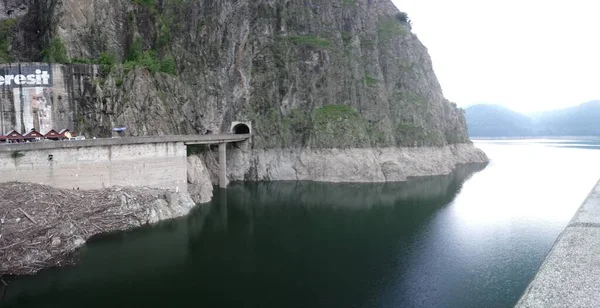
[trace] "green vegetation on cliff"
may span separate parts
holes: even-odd
[[[122,64],[126,72],[138,67],[142,67],[153,73],[160,72],[173,75],[177,75],[177,70],[175,59],[165,51],[169,46],[172,21],[173,18],[160,13],[157,9],[160,3],[156,0],[132,0],[132,4],[139,7],[135,10],[128,11],[127,16],[133,27],[133,38],[127,49],[124,56],[117,56],[113,50],[94,51],[98,56],[90,58],[69,58],[60,38],[56,37],[52,39],[48,48],[43,51],[44,61],[50,62],[69,63],[101,64],[104,72],[107,74],[114,65]],[[152,19],[153,27],[155,29],[154,38],[150,42],[151,44],[144,43],[138,29],[139,19],[148,19]],[[183,0],[169,0],[166,4],[182,4]],[[118,59],[124,59],[120,62]]]
[[[357,0],[342,0],[342,4],[345,6],[349,7],[353,7],[357,6]]]
[[[365,78],[365,83],[370,86],[377,85],[379,82],[379,80],[373,76],[369,74],[365,74],[364,80]]]
[[[322,147],[325,145],[335,148],[359,148],[369,144],[370,147],[370,142],[365,124],[358,111],[350,107],[343,105],[328,105],[314,110],[313,115],[313,129],[312,144],[316,147]]]
[[[406,35],[409,31],[396,20],[392,18],[387,18],[380,21],[378,24],[377,32],[378,30],[378,36],[381,41],[387,42],[397,37]]]
[[[151,72],[161,72],[176,75],[177,73],[174,59],[170,56],[165,56],[162,60],[157,57],[156,51],[152,50],[143,50],[141,40],[136,39],[131,47],[124,63],[125,70],[128,71],[136,67],[142,67],[147,69]]]
[[[255,140],[259,147],[270,148],[302,146],[306,145],[311,129],[311,120],[310,115],[299,109],[292,109],[285,117],[277,108],[272,108],[267,110],[265,115],[255,117],[256,121],[254,122],[256,127],[255,132],[260,136]]]
[[[398,145],[403,146],[407,146],[411,147],[416,146],[439,146],[445,144],[445,138],[437,134],[433,131],[428,131],[422,126],[406,123],[400,123],[396,125],[395,131],[398,137]],[[456,141],[451,143],[457,143]]]
[[[289,40],[295,44],[314,47],[317,48],[326,48],[330,46],[330,42],[328,40],[312,35],[305,35],[301,36],[298,36],[290,37]]]
[[[66,48],[60,37],[54,37],[50,42],[49,46],[42,52],[43,56],[45,62],[66,63],[70,63],[70,60],[66,50]]]
[[[140,5],[148,7],[156,6],[157,2],[157,0],[130,0],[135,4]]]
[[[12,37],[12,33],[17,22],[17,18],[7,18],[9,19],[0,20],[0,63],[6,63],[10,62],[14,60],[14,56],[12,55],[10,50],[11,46],[10,47]]]

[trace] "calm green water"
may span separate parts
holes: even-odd
[[[538,268],[548,250],[600,176],[600,141],[588,140],[526,140],[476,141],[477,145],[486,151],[492,160],[488,166],[462,166],[449,176],[421,178],[405,183],[391,184],[344,184],[288,183],[235,184],[225,191],[217,191],[213,203],[199,207],[188,217],[133,231],[93,239],[81,252],[82,263],[76,267],[44,271],[36,276],[16,279],[5,292],[1,307],[357,307],[512,307]]]

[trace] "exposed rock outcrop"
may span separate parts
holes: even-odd
[[[203,161],[199,156],[193,155],[187,158],[188,163],[187,167],[188,177],[188,192],[193,200],[198,204],[205,203],[211,201],[213,194],[213,188],[210,176],[208,170]]]
[[[390,182],[405,181],[408,177],[449,174],[458,164],[477,163],[484,163],[488,161],[487,156],[480,150],[469,144],[458,144],[442,147],[418,147],[414,148],[402,147],[350,149],[278,149],[244,150],[234,148],[228,149],[228,178],[233,181],[267,181],[290,180],[310,180],[326,182]],[[210,152],[203,155],[210,171],[212,183],[216,185],[218,181],[218,166],[214,153]]]

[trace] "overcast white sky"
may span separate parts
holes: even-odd
[[[435,71],[447,98],[463,107],[479,103],[499,104],[520,112],[528,112],[553,109],[577,105],[590,100],[600,99],[600,0],[397,0],[393,0],[400,10],[407,12],[413,23],[413,31],[427,47],[432,58]]]

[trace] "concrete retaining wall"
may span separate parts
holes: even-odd
[[[515,307],[520,308],[543,308],[600,307],[600,180],[588,196],[565,230],[560,235],[534,278]]]
[[[162,143],[132,144],[122,144],[88,147],[48,148],[43,149],[15,151],[0,151],[0,183],[14,181],[40,183],[60,188],[75,189],[99,189],[116,185],[123,186],[146,186],[155,188],[168,189],[181,192],[187,192],[187,171],[186,148],[184,142],[166,142]],[[22,153],[23,157],[16,157],[16,153]]]

